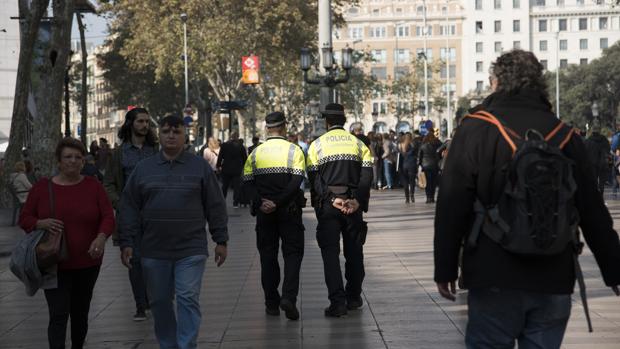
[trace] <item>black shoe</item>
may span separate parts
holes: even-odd
[[[136,311],[135,315],[133,317],[133,321],[139,322],[141,321],[145,321],[147,318],[146,313],[144,308],[138,308]]]
[[[355,310],[361,308],[363,305],[363,300],[360,296],[358,299],[348,300],[346,306],[347,309],[350,310]]]
[[[411,203],[410,202],[409,198],[406,198],[405,203],[407,204]]]
[[[339,317],[347,315],[347,310],[346,306],[342,304],[336,305],[333,304],[326,308],[325,308],[324,312],[325,316],[330,317]]]
[[[298,320],[299,318],[299,312],[297,308],[294,303],[287,299],[282,299],[280,303],[280,309],[284,311],[287,318],[291,320]]]
[[[271,307],[267,306],[265,309],[266,314],[269,315],[274,316],[278,316],[280,315],[280,311],[278,307]]]

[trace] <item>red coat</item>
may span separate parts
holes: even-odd
[[[93,259],[88,254],[89,246],[99,233],[103,233],[108,236],[113,232],[115,224],[113,209],[102,185],[93,177],[85,176],[82,181],[74,185],[65,185],[52,184],[55,199],[55,218],[63,221],[65,238],[67,243],[69,258],[59,264],[59,269],[63,270],[70,269],[78,269],[101,265],[103,258]],[[19,225],[28,233],[36,229],[36,220],[50,218],[50,211],[48,187],[48,179],[44,178],[34,185],[20,214]]]

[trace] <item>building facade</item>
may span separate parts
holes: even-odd
[[[480,93],[489,87],[488,77],[491,64],[501,53],[516,48],[533,51],[547,70],[554,71],[559,67],[565,67],[570,64],[586,64],[601,56],[604,49],[612,45],[620,39],[620,8],[611,6],[610,0],[472,0],[463,2],[466,18],[463,25],[463,70],[462,89],[465,93],[469,92]]]
[[[86,132],[87,146],[93,141],[101,138],[105,138],[111,146],[118,142],[117,133],[124,120],[125,110],[114,107],[111,101],[111,93],[109,92],[108,85],[103,76],[104,72],[97,63],[97,55],[102,53],[107,48],[103,45],[98,46],[92,46],[88,49],[87,64],[88,69],[87,78],[88,91],[87,104],[87,128]],[[77,101],[77,96],[73,95],[70,100],[70,125],[72,136],[79,138],[81,131],[81,113]],[[78,66],[81,62],[81,54],[74,54],[71,58],[72,66]],[[79,53],[79,41],[73,45],[77,46],[74,51]],[[77,74],[78,76],[77,82],[81,81],[81,75]],[[62,131],[65,129],[64,118],[63,119]],[[75,87],[70,92],[76,94]]]
[[[402,130],[416,128],[421,121],[431,119],[436,125],[447,116],[446,91],[450,90],[451,107],[453,116],[456,98],[462,93],[461,69],[463,56],[461,48],[464,16],[463,8],[460,1],[432,0],[362,0],[359,5],[344,9],[345,27],[334,29],[333,41],[334,51],[337,52],[346,47],[370,52],[374,61],[364,64],[364,70],[376,77],[378,81],[388,87],[400,78],[414,72],[419,76],[419,81],[423,80],[423,70],[419,62],[426,58],[430,70],[428,78],[429,90],[429,115],[424,115],[424,90],[421,82],[411,98],[396,97],[388,92],[375,94],[371,99],[363,102],[363,112],[358,117],[363,124],[366,132],[373,130],[386,133],[389,129]],[[442,103],[434,103],[436,95],[442,97]]]

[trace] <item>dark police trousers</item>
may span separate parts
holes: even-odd
[[[331,303],[344,305],[347,300],[358,300],[361,294],[362,284],[365,274],[363,260],[363,246],[366,234],[361,209],[350,215],[345,215],[331,205],[330,201],[325,201],[322,208],[318,210],[317,240],[321,251],[324,267],[325,280],[328,290],[328,296]],[[345,261],[345,267],[346,289],[343,285],[343,281],[340,266],[340,236],[342,232]]]
[[[259,251],[261,263],[261,281],[265,296],[265,306],[270,307],[277,307],[280,303],[280,295],[278,291],[280,280],[280,268],[278,260],[278,255],[280,239],[282,240],[282,251],[284,263],[284,278],[282,288],[282,297],[289,300],[295,305],[299,289],[299,273],[304,252],[304,229],[301,216],[301,208],[295,206],[291,208],[279,208],[271,214],[265,214],[259,210],[257,216],[256,232],[257,236],[257,247]]]

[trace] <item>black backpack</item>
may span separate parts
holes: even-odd
[[[523,138],[507,127],[493,115],[482,110],[467,116],[494,124],[511,148],[513,156],[507,168],[505,184],[498,203],[493,205],[485,205],[478,198],[474,204],[476,218],[468,239],[468,246],[475,247],[481,232],[509,252],[524,256],[551,256],[563,253],[569,245],[575,250],[575,269],[582,294],[584,307],[587,311],[583,278],[577,259],[583,245],[579,240],[578,226],[579,217],[574,198],[577,187],[573,174],[573,161],[563,154],[562,149],[570,140],[575,130],[561,122],[546,136],[533,129],[528,130]],[[588,324],[591,331],[591,326],[588,315]]]

